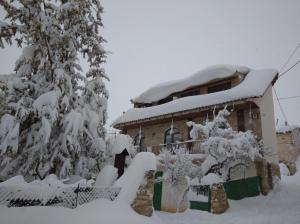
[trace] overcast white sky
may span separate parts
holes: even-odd
[[[132,106],[129,100],[153,85],[162,82],[186,77],[197,71],[214,64],[238,64],[256,68],[273,68],[280,69],[293,50],[300,41],[300,0],[163,0],[101,0],[106,12],[103,16],[104,26],[103,35],[108,42],[105,46],[107,50],[111,51],[105,68],[112,81],[107,85],[110,91],[109,110],[109,123]],[[288,73],[277,81],[276,87],[279,97],[300,96],[300,64],[295,69]],[[300,125],[300,98],[281,101],[289,123],[295,123]],[[12,72],[15,59],[20,52],[14,48],[0,49],[0,57],[1,73]],[[275,101],[275,112],[281,123],[284,121]],[[300,59],[300,48],[289,64],[291,65]]]

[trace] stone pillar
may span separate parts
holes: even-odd
[[[295,174],[297,172],[296,163],[295,162],[291,162],[286,164],[290,172],[290,174],[291,176]]]
[[[153,213],[153,200],[154,188],[155,176],[155,172],[154,170],[150,170],[145,173],[144,182],[139,188],[136,197],[131,205],[131,206],[138,214],[150,217]]]
[[[257,158],[255,161],[255,163],[257,175],[261,177],[261,191],[263,195],[267,195],[271,188],[271,186],[269,184],[268,169],[268,165],[266,160],[262,158]]]
[[[281,178],[280,169],[279,165],[274,163],[270,163],[271,171],[269,174],[271,176],[272,182],[272,190],[274,186],[273,187],[274,183],[275,183],[279,181],[280,181]]]
[[[211,212],[215,214],[219,214],[223,213],[229,208],[229,204],[227,198],[226,193],[224,189],[223,184],[214,184],[212,185],[211,194]]]

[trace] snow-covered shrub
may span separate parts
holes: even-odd
[[[27,179],[38,177],[42,180],[47,174],[54,173],[61,179],[73,174],[81,175],[86,178],[94,177],[98,174],[105,155],[105,131],[104,126],[107,118],[106,111],[108,95],[104,81],[107,77],[102,67],[105,60],[106,54],[102,46],[104,40],[99,34],[99,29],[102,25],[101,14],[103,10],[98,0],[77,0],[67,1],[59,0],[56,1],[0,1],[0,4],[6,12],[6,22],[0,22],[0,46],[4,48],[4,42],[11,45],[14,40],[19,47],[23,47],[23,52],[16,62],[14,78],[8,80],[6,88],[1,88],[5,96],[5,107],[0,109],[6,113],[1,119],[0,148],[0,179],[6,179],[14,175],[21,174]],[[80,54],[84,56],[90,67],[89,71],[85,74],[82,70],[79,61]]]
[[[173,184],[171,185],[176,185],[181,178],[185,178],[186,176],[190,176],[193,170],[193,165],[191,160],[188,154],[186,154],[185,150],[181,149],[183,150],[177,150],[175,155],[168,150],[164,150],[157,156],[158,164],[163,167],[164,172],[164,176],[163,178],[171,183]]]
[[[230,173],[232,169],[238,166],[247,166],[257,157],[261,157],[261,147],[253,133],[251,131],[241,132],[234,131],[228,122],[226,118],[230,115],[229,111],[225,109],[220,111],[213,121],[207,121],[203,124],[196,124],[193,122],[187,122],[187,125],[192,127],[191,131],[190,133],[193,139],[197,139],[200,132],[206,137],[201,145],[201,149],[208,155],[207,157],[201,166],[202,174],[205,175],[209,173],[216,173],[222,176],[224,180],[230,180]]]
[[[213,173],[210,173],[202,177],[201,182],[200,184],[203,185],[208,185],[212,186],[214,184],[218,183],[222,183],[223,181],[224,180],[220,178],[217,174]]]

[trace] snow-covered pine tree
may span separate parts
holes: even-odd
[[[193,122],[187,122],[187,125],[192,127],[190,134],[193,139],[197,139],[199,134],[199,133],[204,134],[205,138],[200,148],[208,155],[207,157],[201,166],[201,175],[206,175],[209,173],[216,173],[222,176],[224,181],[229,180],[231,171],[234,167],[241,166],[247,167],[256,157],[261,157],[262,148],[257,139],[251,131],[241,132],[234,131],[228,122],[226,117],[230,116],[230,112],[226,108],[218,112],[213,121],[207,121],[203,124],[196,124]]]
[[[0,0],[0,4],[7,13],[4,21],[0,21],[0,45],[4,48],[4,41],[11,46],[14,40],[19,47],[23,47],[23,51],[15,66],[16,78],[8,87],[6,94],[7,113],[1,117],[0,130],[0,179],[6,179],[17,174],[23,174],[28,180],[36,177],[43,178],[51,172],[62,178],[72,174],[76,174],[88,178],[98,173],[102,160],[105,155],[105,134],[106,110],[108,93],[105,87],[104,79],[108,79],[102,67],[106,57],[102,44],[104,40],[99,34],[99,29],[102,25],[101,16],[103,9],[98,0],[48,0],[14,1]],[[86,74],[82,71],[79,60],[80,55],[84,55],[91,69]]]

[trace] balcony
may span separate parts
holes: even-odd
[[[204,141],[200,140],[188,140],[188,141],[172,143],[168,144],[160,144],[155,146],[151,146],[147,147],[147,151],[152,152],[157,155],[161,153],[163,150],[167,150],[171,152],[172,153],[176,154],[176,152],[181,151],[183,150],[185,153],[192,154],[202,154],[204,153],[202,149],[201,151],[201,143]]]

